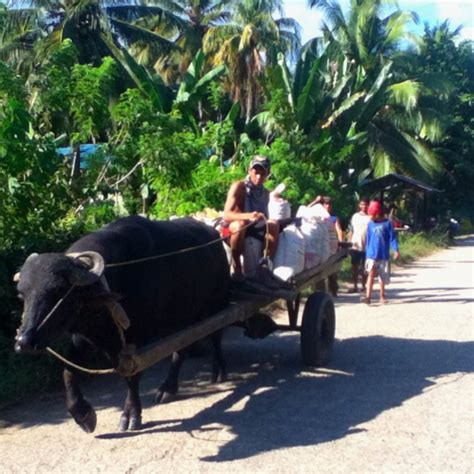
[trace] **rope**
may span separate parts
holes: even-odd
[[[116,372],[115,368],[105,369],[89,369],[76,364],[70,361],[58,353],[48,346],[46,349],[48,352],[64,363],[74,368],[90,374],[111,374]]]
[[[69,295],[75,287],[75,285],[72,285],[68,290],[64,296],[60,299],[58,301],[50,311],[45,318],[38,326],[37,330],[38,332],[49,319],[53,314]]]
[[[264,217],[264,221],[266,228],[265,249],[264,247],[263,257],[266,259],[268,257],[269,251],[269,237],[268,239],[269,233],[269,227],[268,220],[265,215]]]
[[[228,239],[229,235],[215,240],[199,245],[166,253],[153,256],[149,257],[145,257],[128,261],[123,262],[111,263],[105,265],[106,268],[116,267],[130,265],[147,261],[154,260],[167,257],[185,253],[189,252],[210,246]],[[230,235],[236,234],[249,227],[255,223],[255,220],[243,226],[243,227],[238,230],[230,233]],[[265,217],[266,227],[268,233],[268,222]],[[267,253],[267,248],[265,250]],[[267,246],[268,248],[268,241]]]

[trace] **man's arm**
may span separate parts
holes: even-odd
[[[399,250],[397,239],[397,236],[392,224],[389,220],[388,223],[390,240],[390,244],[392,249],[394,253],[394,259],[398,259],[400,255]]]
[[[227,195],[226,202],[224,208],[223,216],[226,221],[245,220],[254,221],[265,217],[262,212],[243,212],[245,201],[245,187],[244,182],[240,181],[232,184]]]
[[[335,223],[335,227],[336,233],[340,242],[343,242],[344,240],[344,233],[341,226],[339,218],[337,218]]]
[[[350,222],[349,227],[348,238],[347,236],[348,242],[352,242],[352,239],[354,231],[354,215],[353,215]]]

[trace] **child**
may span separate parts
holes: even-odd
[[[387,303],[385,296],[385,284],[389,283],[390,276],[389,271],[390,245],[394,253],[394,260],[400,256],[395,232],[390,221],[383,217],[382,206],[379,201],[371,201],[367,212],[371,219],[368,225],[366,241],[366,258],[365,269],[368,275],[366,290],[366,296],[361,300],[367,304],[371,303],[372,292],[375,276],[378,273],[380,288],[380,301],[382,304]]]

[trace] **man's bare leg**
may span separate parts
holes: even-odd
[[[380,302],[381,304],[385,304],[387,301],[385,297],[385,284],[383,280],[379,276],[380,292]]]
[[[372,268],[368,274],[366,286],[366,297],[362,301],[370,305],[371,301],[372,293],[376,270],[375,268]]]
[[[231,250],[232,258],[232,265],[234,273],[239,275],[243,275],[243,272],[241,260],[241,256],[243,255],[245,240],[245,231],[247,230],[242,228],[245,226],[245,221],[234,221],[229,225],[229,229],[231,233],[229,240]]]
[[[279,222],[272,220],[268,220],[267,225],[268,223],[268,231],[265,236],[267,242],[268,250],[268,257],[273,258],[276,252],[278,243],[279,233]]]
[[[352,277],[353,287],[352,291],[355,292],[359,291],[358,290],[358,286],[359,268],[359,264],[352,264]]]

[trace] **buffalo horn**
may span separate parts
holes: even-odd
[[[98,281],[101,277],[105,268],[105,263],[103,257],[98,252],[90,251],[86,251],[84,252],[67,254],[67,256],[74,258],[80,261],[85,268],[75,267],[69,278],[72,284],[79,286],[83,286],[90,285]]]
[[[24,264],[30,260],[38,256],[40,254],[33,252],[35,253],[31,253],[26,259],[24,263]],[[14,282],[17,283],[20,281],[20,272],[18,272],[14,274],[13,279]]]

